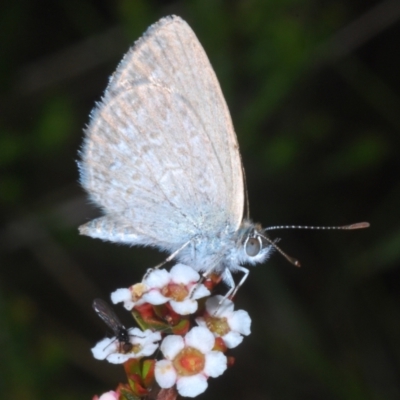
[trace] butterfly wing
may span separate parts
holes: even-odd
[[[112,77],[103,99],[92,114],[91,122],[86,130],[80,164],[81,182],[93,201],[103,209],[105,215],[80,227],[81,233],[106,240],[136,244],[152,245],[172,250],[199,234],[214,235],[227,227],[236,230],[242,220],[244,197],[243,177],[239,151],[229,112],[215,74],[201,45],[188,24],[178,17],[173,16],[162,19],[151,27],[126,55]]]

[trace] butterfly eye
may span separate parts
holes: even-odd
[[[256,237],[248,237],[245,243],[245,250],[248,256],[253,257],[259,254],[260,251],[262,247],[261,240],[258,236]]]

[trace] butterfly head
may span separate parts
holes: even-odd
[[[238,237],[236,249],[240,264],[249,264],[253,265],[264,262],[270,254],[273,247],[270,242],[266,238],[264,232],[259,224],[254,224],[250,221],[244,220],[238,231]]]

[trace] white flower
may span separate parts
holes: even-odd
[[[208,327],[215,337],[221,337],[228,348],[233,348],[239,345],[243,339],[243,335],[250,335],[250,330],[251,320],[249,314],[243,310],[234,311],[234,303],[230,300],[226,299],[221,303],[220,303],[224,296],[217,295],[209,298],[206,302],[206,312],[204,316],[196,318],[197,325]]]
[[[158,332],[153,332],[150,330],[142,331],[137,328],[131,328],[128,330],[129,336],[129,340],[128,347],[132,347],[130,349],[126,349],[126,343],[118,341],[116,337],[106,338],[96,344],[96,346],[91,349],[94,357],[100,360],[106,359],[111,363],[118,364],[126,361],[131,358],[138,358],[152,355],[159,346],[157,342],[161,340],[161,334]]]
[[[169,272],[163,269],[154,270],[143,280],[143,284],[148,288],[146,293],[141,297],[147,302],[154,305],[158,305],[170,302],[171,307],[177,314],[184,315],[191,314],[197,311],[198,304],[196,300],[203,297],[210,295],[209,291],[203,284],[199,284],[200,275],[190,267],[182,264],[176,264]]]
[[[115,304],[122,302],[124,303],[124,307],[128,310],[130,310],[134,307],[146,303],[142,296],[146,292],[147,288],[143,283],[139,283],[127,288],[122,288],[118,289],[111,294],[111,301]]]
[[[155,379],[161,388],[171,388],[176,382],[177,390],[181,396],[191,397],[195,397],[205,391],[208,385],[207,381],[208,377],[218,377],[227,369],[227,358],[221,351],[212,351],[215,341],[213,334],[207,328],[201,327],[194,327],[183,337],[176,335],[172,335],[165,337],[160,347],[166,359],[156,362],[155,369]]]
[[[93,400],[117,400],[119,399],[119,395],[117,392],[113,391],[108,391],[110,392],[103,393],[100,397],[96,396],[95,396]]]

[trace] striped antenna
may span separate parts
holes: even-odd
[[[356,223],[348,225],[340,226],[306,226],[290,225],[274,226],[263,229],[264,233],[266,231],[284,229],[297,229],[320,230],[352,230],[368,228],[371,225],[367,222],[359,222],[361,223]],[[261,235],[261,237],[265,240],[277,250],[284,258],[297,267],[301,266],[300,262],[296,259],[292,257],[287,254],[278,246],[277,247],[276,241],[274,241],[265,236]]]
[[[313,226],[285,225],[268,227],[263,230],[264,231],[276,230],[285,229],[296,229],[307,230],[305,229],[312,230],[352,230],[368,228],[371,225],[367,222],[359,222],[361,223],[356,223],[348,225],[340,226]]]

